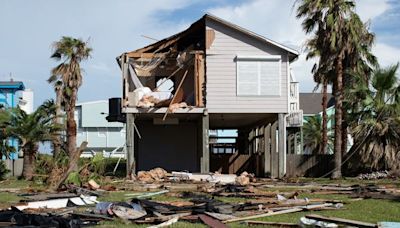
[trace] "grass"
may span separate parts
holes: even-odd
[[[331,216],[368,222],[374,223],[384,221],[389,221],[400,222],[400,202],[388,200],[367,199],[355,201],[344,194],[333,194],[329,195],[306,192],[301,189],[287,188],[283,187],[265,189],[274,192],[292,192],[298,190],[300,193],[299,198],[315,198],[341,200],[345,203],[343,209],[320,211],[300,212],[261,218],[255,220],[275,222],[287,222],[298,223],[300,218],[307,214],[317,214],[327,216]],[[0,182],[0,207],[5,208],[18,202],[21,198],[14,193],[1,192],[1,189],[10,188],[33,189],[43,189],[44,187],[37,183],[26,182],[26,181],[12,179]],[[327,179],[302,179],[299,181],[309,183],[313,182],[323,184],[340,184],[344,185],[363,184],[377,184],[398,187],[400,187],[400,181],[394,180],[361,181],[354,178],[344,180],[334,181]],[[116,191],[109,192],[99,197],[98,201],[107,201],[116,202],[129,200],[124,194],[135,193],[131,191]],[[147,227],[148,225],[125,224],[124,221],[118,220],[113,221],[106,221],[101,223],[100,227]],[[152,197],[152,200],[161,201],[185,201],[190,199],[179,198],[173,194],[164,194]],[[229,203],[237,203],[246,201],[246,198],[232,197],[214,197],[218,200]],[[184,222],[179,222],[170,227],[192,227],[194,228],[207,227],[200,223],[195,224]],[[242,223],[231,223],[229,227],[247,227]]]

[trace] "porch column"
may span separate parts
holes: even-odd
[[[134,136],[135,138],[134,131],[134,123],[135,119],[134,114],[130,113],[127,113],[126,116],[126,157],[127,161],[126,168],[127,178],[131,180],[132,174],[135,175],[136,166],[134,152]]]
[[[286,127],[285,114],[281,113],[279,114],[278,115],[279,134],[278,138],[279,142],[278,143],[278,157],[279,162],[278,169],[278,177],[281,178],[285,176],[286,171]]]
[[[201,123],[202,121],[202,141],[201,139],[202,147],[202,155],[200,161],[200,169],[201,173],[208,173],[210,170],[210,165],[209,139],[209,116],[206,110],[205,110],[202,116]]]
[[[271,176],[271,124],[269,123],[264,129],[265,151],[264,149],[264,176],[267,177]]]
[[[277,138],[277,133],[276,133],[278,126],[278,121],[275,121],[271,126],[271,158],[270,162],[271,172],[271,178],[277,178],[278,176],[278,171],[279,165],[278,161]]]

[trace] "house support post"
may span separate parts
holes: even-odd
[[[135,128],[134,122],[135,120],[134,114],[130,113],[126,113],[126,151],[127,165],[126,163],[127,178],[130,179],[135,175],[136,166],[134,152],[134,140],[135,134],[134,136]]]
[[[265,142],[264,147],[265,145],[264,154],[264,176],[266,177],[270,177],[271,175],[271,124],[268,124],[264,129],[264,140]]]
[[[278,159],[279,163],[278,164],[278,178],[283,178],[286,172],[286,135],[286,127],[285,114],[279,113],[281,114],[278,114],[278,125],[279,130],[278,141]]]
[[[271,178],[277,178],[278,176],[278,159],[277,140],[277,135],[278,121],[275,121],[271,126],[271,154],[270,158]]]
[[[201,173],[208,173],[210,170],[210,160],[209,141],[209,116],[207,111],[205,110],[202,116],[202,120],[201,118],[202,124],[202,141],[201,139],[202,147],[202,155],[200,161],[201,164],[200,165]]]

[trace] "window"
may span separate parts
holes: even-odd
[[[281,88],[281,56],[238,56],[236,60],[237,60],[237,95],[242,96],[280,96]]]

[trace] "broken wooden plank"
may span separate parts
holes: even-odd
[[[175,217],[167,221],[157,225],[147,227],[150,228],[154,228],[167,227],[177,222],[178,222],[179,218],[180,217]]]
[[[226,220],[222,222],[224,223],[228,223],[242,221],[253,219],[261,218],[271,216],[277,215],[290,213],[299,212],[303,210],[302,208],[293,208],[291,209],[284,210],[273,212],[271,212],[260,214],[250,216],[242,217],[234,219]]]
[[[200,220],[210,227],[213,228],[227,228],[229,227],[220,221],[209,216],[204,214],[200,214],[199,216]]]
[[[261,218],[276,215],[291,213],[298,212],[305,210],[314,210],[319,208],[323,208],[331,206],[333,206],[334,205],[330,203],[326,203],[324,204],[310,205],[298,207],[290,208],[288,209],[271,212],[255,215],[237,218],[224,221],[223,222],[225,223],[241,221],[252,219]]]
[[[226,214],[217,213],[213,212],[206,212],[208,211],[204,212],[206,214],[212,217],[221,221],[233,219],[236,219],[237,217],[232,215]]]
[[[378,227],[377,224],[370,223],[359,221],[341,218],[325,216],[318,215],[314,214],[304,216],[307,218],[316,220],[320,221],[324,221],[328,222],[344,224],[346,225],[359,227],[364,228],[374,227]]]

